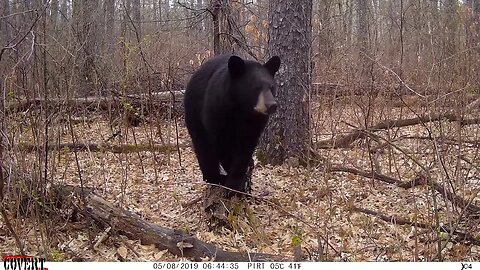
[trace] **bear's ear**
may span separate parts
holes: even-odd
[[[229,58],[228,64],[228,68],[230,73],[233,77],[237,77],[241,75],[242,75],[245,70],[245,63],[243,59],[239,57],[234,55]]]
[[[278,56],[274,56],[268,60],[267,63],[264,64],[264,67],[266,67],[270,73],[271,75],[275,75],[275,74],[279,69],[281,62],[280,58]]]

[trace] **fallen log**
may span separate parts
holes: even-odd
[[[76,197],[82,196],[82,190],[80,187],[68,186],[62,186],[56,187],[54,191],[59,201],[68,201],[81,213],[90,217],[104,227],[112,227],[114,231],[121,233],[132,239],[139,239],[141,243],[147,245],[152,244],[161,249],[166,249],[173,254],[180,257],[187,257],[198,261],[208,258],[218,261],[282,261],[291,260],[291,258],[287,258],[277,255],[262,253],[253,253],[226,251],[212,244],[200,240],[182,230],[163,227],[146,221],[136,214],[124,209],[116,207],[112,204],[94,193],[91,189],[83,189],[83,200],[71,199],[72,195]]]
[[[360,139],[367,137],[368,133],[377,131],[409,126],[425,123],[445,120],[452,121],[460,122],[461,125],[467,125],[480,124],[480,118],[466,119],[463,118],[450,113],[446,114],[439,114],[427,115],[414,118],[393,120],[386,120],[378,123],[368,128],[364,129],[356,129],[348,134],[331,139],[320,141],[316,143],[316,147],[320,149],[326,149],[347,148],[351,147],[352,143]]]
[[[174,151],[177,149],[177,145],[164,145],[142,144],[125,144],[117,145],[107,144],[85,143],[64,143],[60,144],[48,144],[48,151],[78,151],[101,152],[124,153],[151,152],[159,152]],[[24,143],[20,143],[16,145],[20,151],[32,152],[39,151],[44,151],[44,145],[36,145]],[[178,147],[183,148],[187,147],[187,145],[179,145]]]
[[[147,101],[154,105],[156,104],[160,105],[166,102],[181,102],[183,99],[183,91],[173,91],[171,92],[164,92],[154,93],[151,95],[131,95],[123,97],[104,97],[92,96],[77,98],[51,98],[47,99],[39,98],[9,102],[6,105],[5,111],[8,113],[22,112],[32,108],[45,107],[55,108],[57,109],[61,107],[88,108],[96,108],[104,110],[107,110],[114,106],[123,106],[127,103],[134,107],[139,107]]]

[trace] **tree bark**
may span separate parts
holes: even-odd
[[[213,39],[214,55],[218,55],[233,52],[233,48],[232,31],[231,26],[228,22],[231,10],[230,0],[211,0],[213,25]]]
[[[309,136],[309,107],[311,80],[311,48],[312,44],[311,37],[312,26],[311,22],[312,14],[312,0],[303,0],[295,2],[283,0],[270,0],[269,5],[269,38],[268,47],[270,56],[277,55],[281,58],[282,64],[277,75],[277,101],[279,108],[271,118],[261,142],[261,148],[264,152],[267,163],[280,164],[288,158],[292,157],[303,159],[306,152]]]

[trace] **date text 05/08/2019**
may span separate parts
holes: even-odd
[[[301,270],[301,263],[291,263],[269,262],[251,262],[247,263],[229,262],[166,262],[158,262],[153,264],[153,269],[160,270],[237,270],[241,270],[245,269],[250,270]]]

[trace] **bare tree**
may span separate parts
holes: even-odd
[[[202,0],[197,0],[195,9],[196,7],[197,12],[201,12],[204,8],[204,1]],[[198,28],[200,33],[203,33],[205,30],[205,22],[202,18],[202,20],[198,21]]]
[[[452,56],[454,53],[455,55],[456,47],[457,17],[458,17],[457,12],[458,0],[447,0],[444,2],[445,8],[444,6],[445,18],[445,32],[446,32],[444,48],[446,57]]]
[[[159,0],[159,4],[163,12],[162,14],[162,18],[164,19],[168,19],[169,18],[170,10],[171,10],[170,5],[170,0]]]
[[[358,20],[357,43],[358,48],[359,52],[359,58],[361,66],[360,74],[363,81],[365,81],[368,75],[370,63],[370,53],[369,32],[367,16],[368,12],[368,0],[356,0],[357,14]]]
[[[68,14],[69,8],[69,0],[62,0],[60,8],[60,15],[62,18],[64,22],[69,16],[69,12]]]
[[[333,46],[334,32],[332,28],[331,15],[331,11],[333,8],[333,0],[320,0],[319,3],[319,15],[320,19],[319,36],[319,48],[320,54],[325,60],[326,63],[331,59],[333,52]]]
[[[106,47],[110,49],[114,46],[115,32],[115,0],[104,0],[105,22],[103,26],[104,32],[104,39]]]
[[[230,15],[230,0],[211,0],[213,25],[213,40],[214,54],[217,55],[233,51],[233,41],[231,35],[232,31],[228,16]]]
[[[311,73],[311,36],[312,0],[301,0],[292,6],[291,1],[281,0],[270,0],[269,5],[269,18],[270,24],[268,29],[269,37],[268,47],[270,55],[278,55],[282,61],[282,66],[277,74],[278,81],[277,100],[279,107],[277,113],[273,115],[264,135],[261,147],[265,153],[266,161],[273,164],[279,164],[291,157],[303,159],[305,156],[309,139],[309,118],[308,107],[310,95]]]
[[[162,21],[162,15],[163,5],[161,0],[157,1],[155,0],[153,1],[154,9],[154,19],[158,21]],[[157,26],[160,26],[158,25],[160,24],[156,23]]]
[[[76,67],[78,70],[77,75],[77,82],[79,91],[83,96],[95,94],[96,74],[95,66],[96,68],[97,40],[97,34],[98,0],[73,0],[73,12],[74,26],[76,34],[76,44],[78,47],[78,57],[76,61]]]
[[[10,10],[10,1],[8,0],[4,0],[6,1],[2,1],[0,15],[1,19],[0,20],[0,38],[3,42],[0,42],[0,46],[5,46],[10,39],[10,29],[9,24],[10,18],[9,20]]]
[[[57,0],[53,0],[51,1],[50,14],[50,18],[52,23],[55,29],[57,21],[58,17],[59,7],[59,1]]]
[[[467,20],[465,25],[466,39],[466,48],[468,48],[468,61],[470,68],[467,70],[471,73],[470,77],[474,78],[476,85],[480,85],[480,65],[477,60],[480,55],[480,49],[477,45],[480,40],[480,0],[466,0],[465,4],[467,8],[470,12],[470,16]]]

